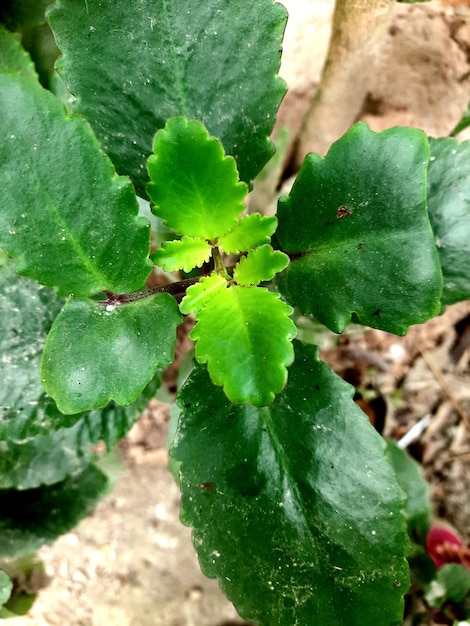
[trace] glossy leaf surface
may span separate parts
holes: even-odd
[[[191,0],[142,0],[138,3],[121,3],[117,12],[114,0],[89,1],[61,0],[50,9],[49,18],[59,46],[64,55],[58,69],[76,98],[75,108],[88,119],[119,172],[130,176],[138,189],[143,189],[147,179],[145,166],[154,133],[171,117],[178,115],[202,120],[212,135],[220,138],[227,153],[236,157],[241,179],[249,183],[273,153],[268,139],[274,123],[276,111],[285,92],[285,84],[277,77],[280,61],[280,51],[286,16],[285,8],[271,0],[239,0],[235,3],[206,0],[202,3]]]
[[[212,386],[205,368],[197,367],[180,393],[181,417],[171,451],[172,458],[181,463],[182,522],[193,527],[193,539],[204,574],[219,580],[221,587],[243,617],[271,626],[326,624],[333,626],[396,625],[402,622],[403,596],[408,587],[408,568],[406,560],[409,545],[401,509],[403,501],[391,467],[384,457],[384,443],[352,399],[353,389],[317,359],[317,348],[296,342],[296,360],[290,369],[287,386],[270,407],[232,406],[219,389]]]
[[[287,255],[279,251],[274,251],[270,245],[266,244],[248,252],[247,256],[241,258],[234,271],[233,278],[238,284],[246,286],[256,285],[261,282],[270,280],[279,272],[286,268],[289,263],[289,259]]]
[[[226,254],[239,253],[264,244],[268,244],[272,235],[277,227],[277,219],[273,216],[268,217],[256,213],[243,216],[228,233],[219,238],[219,246]]]
[[[69,531],[83,518],[88,514],[106,492],[108,485],[108,479],[96,466],[90,465],[85,471],[54,485],[24,491],[12,490],[0,490],[0,557],[10,558],[32,553],[45,544],[53,541],[59,536]]]
[[[200,267],[209,260],[212,248],[204,239],[198,238],[183,237],[181,240],[176,240],[165,242],[151,256],[154,263],[168,271],[182,270],[188,272],[195,267]]]
[[[0,203],[0,243],[16,260],[18,272],[55,289],[59,295],[87,296],[105,290],[119,292],[134,291],[141,287],[150,271],[148,222],[137,217],[138,208],[133,188],[126,179],[116,177],[111,162],[102,152],[88,125],[78,117],[68,117],[62,104],[49,92],[43,89],[29,73],[5,71],[0,69],[0,176],[3,185]]]
[[[233,158],[225,156],[222,145],[215,137],[211,137],[199,121],[177,117],[169,120],[165,128],[156,134],[153,144],[154,154],[148,159],[148,167],[151,180],[146,189],[152,202],[155,206],[154,211],[157,216],[163,219],[166,225],[181,234],[213,240],[233,227],[239,214],[244,210],[243,200],[247,192],[246,184],[239,182],[236,164]]]
[[[470,298],[470,178],[469,174],[470,164],[470,141],[459,143],[456,139],[448,138],[430,139],[431,155],[428,173],[428,199],[430,218],[440,259],[444,279],[442,300],[444,304],[450,304]]]
[[[215,384],[223,386],[226,395],[234,403],[250,403],[256,406],[268,405],[273,401],[275,394],[282,390],[287,380],[287,368],[293,361],[293,349],[291,341],[296,333],[296,328],[289,316],[293,310],[279,299],[279,295],[259,287],[246,288],[238,286],[232,286],[224,290],[220,289],[215,290],[203,309],[196,314],[197,323],[189,336],[196,341],[195,354],[198,361],[207,364],[210,375]]]
[[[331,147],[325,159],[313,154],[306,157],[289,197],[281,200],[279,207],[277,236],[282,250],[290,254],[292,262],[282,277],[281,288],[290,302],[307,314],[311,313],[332,330],[340,333],[353,317],[360,323],[403,335],[410,325],[423,322],[439,312],[442,281],[440,266],[426,207],[426,173],[429,156],[428,142],[424,134],[416,129],[396,127],[376,134],[363,123],[358,123]]]
[[[125,304],[107,306],[91,300],[69,300],[55,321],[46,341],[41,367],[41,379],[48,394],[55,400],[60,411],[71,414],[102,407],[112,400],[121,405],[128,405],[136,399],[154,376],[158,367],[168,366],[173,359],[177,325],[182,321],[175,301],[168,293],[153,296]]]

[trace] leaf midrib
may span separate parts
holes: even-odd
[[[176,53],[177,47],[177,42],[174,33],[174,29],[171,28],[172,18],[170,14],[169,4],[167,0],[162,0],[162,17],[164,17],[166,34],[170,45],[167,51],[171,57],[171,61],[174,68],[175,80],[172,90],[175,95],[175,99],[178,99],[178,104],[181,109],[180,114],[188,118],[188,104],[184,87],[184,80],[185,76],[184,67]]]
[[[72,249],[80,260],[82,260],[84,266],[91,276],[93,276],[103,288],[107,285],[109,280],[95,265],[76,236],[70,228],[68,223],[62,215],[59,207],[50,193],[47,187],[44,186],[44,183],[37,168],[35,166],[31,171],[38,182],[38,187],[46,201],[48,206],[56,220],[65,238],[65,242],[70,244]],[[32,162],[29,156],[29,162]]]

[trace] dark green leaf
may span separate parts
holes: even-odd
[[[90,465],[85,471],[54,485],[23,491],[13,490],[0,490],[0,556],[10,558],[34,552],[41,546],[54,540],[71,529],[92,510],[98,501],[106,492],[108,485],[107,477],[94,465]]]
[[[213,387],[204,368],[196,368],[181,392],[179,401],[183,410],[171,451],[172,458],[181,463],[182,521],[193,527],[193,539],[203,571],[210,577],[217,577],[222,588],[243,616],[270,626],[300,625],[357,626],[372,625],[389,626],[401,623],[403,605],[402,598],[408,587],[408,570],[405,558],[409,547],[404,519],[401,514],[403,498],[385,454],[385,444],[352,399],[353,389],[318,360],[316,348],[296,342],[296,359],[290,370],[286,388],[270,407],[232,406],[219,389]]]
[[[175,299],[168,294],[159,294],[124,304],[106,304],[91,300],[69,300],[54,322],[45,345],[41,367],[41,379],[48,394],[55,400],[60,411],[71,414],[102,407],[112,400],[121,405],[127,405],[135,400],[154,376],[158,367],[168,366],[173,360],[177,325],[181,324],[181,317]]]
[[[236,164],[233,158],[225,156],[223,148],[219,140],[210,136],[199,120],[188,120],[182,117],[170,118],[164,129],[156,134],[153,144],[153,153],[148,160],[148,169],[152,182],[147,185],[147,191],[152,202],[155,206],[153,210],[157,216],[163,219],[166,225],[181,234],[213,240],[220,235],[224,234],[236,224],[236,219],[244,209],[243,200],[247,193],[247,185],[239,182]]]
[[[104,408],[84,415],[67,416],[59,412],[51,398],[47,397],[40,382],[39,367],[41,354],[47,333],[62,304],[52,291],[16,274],[13,267],[0,269],[0,391],[0,489],[15,487],[23,489],[34,488],[42,484],[50,484],[64,479],[66,475],[83,469],[93,456],[93,446],[103,440],[109,448],[126,434],[157,389],[161,381],[161,374],[147,386],[142,395],[130,407],[120,407],[112,403]]]
[[[334,332],[341,332],[354,316],[360,323],[403,335],[410,325],[423,322],[439,312],[442,281],[440,266],[426,207],[426,172],[429,156],[428,142],[423,132],[409,128],[394,128],[375,134],[363,123],[358,123],[331,147],[325,159],[313,154],[306,157],[289,198],[282,199],[279,206],[277,236],[282,250],[291,254],[292,263],[281,277],[281,287],[290,301],[306,314],[312,313]]]
[[[23,30],[45,23],[45,11],[47,6],[51,4],[52,0],[3,0],[0,9],[0,22],[6,25],[8,29],[16,31]]]
[[[37,77],[34,65],[26,52],[21,46],[20,41],[18,36],[14,36],[7,32],[0,23],[0,72],[8,72],[21,71],[31,75],[33,77]],[[0,13],[1,16],[1,8]]]
[[[470,141],[460,143],[454,138],[442,138],[438,139],[430,139],[431,155],[428,174],[428,199],[430,218],[434,233],[444,279],[442,299],[444,304],[450,304],[470,298],[470,178],[469,174],[470,164]]]
[[[142,286],[150,270],[149,253],[149,226],[147,221],[137,217],[138,207],[133,189],[127,179],[116,177],[111,162],[102,152],[88,125],[79,117],[68,117],[62,104],[25,72],[9,73],[0,69],[0,178],[2,182],[2,193],[0,199],[0,244],[16,259],[18,272],[56,289],[59,295],[87,296],[106,290],[117,292],[135,291]]]
[[[287,380],[287,368],[293,361],[293,350],[291,341],[296,334],[296,328],[289,316],[292,312],[291,308],[279,299],[279,295],[263,288],[234,286],[223,289],[217,285],[204,303],[204,307],[195,314],[197,322],[189,337],[196,341],[195,356],[200,363],[207,363],[210,375],[215,384],[223,386],[228,399],[236,403],[251,403],[257,406],[269,405],[273,400],[275,395],[282,390]]]
[[[194,267],[199,267],[208,262],[211,255],[212,247],[203,238],[196,238],[184,237],[180,240],[174,240],[165,242],[150,256],[155,264],[170,272],[180,270],[187,272],[191,271]]]
[[[75,423],[66,426],[67,417],[60,413],[51,399],[43,398],[37,403],[22,431],[22,437],[10,438],[6,429],[4,434],[5,440],[0,439],[2,453],[0,457],[0,489],[16,488],[21,489],[30,489],[64,480],[66,476],[83,470],[94,457],[94,446],[103,441],[109,450],[116,442],[124,437],[156,392],[161,383],[161,373],[146,388],[142,394],[131,406],[123,407],[111,403],[102,409],[75,416]],[[15,419],[9,423],[15,431]]]
[[[424,545],[430,527],[431,515],[429,491],[429,487],[422,474],[420,465],[409,456],[406,451],[401,449],[393,441],[387,441],[387,455],[393,466],[399,485],[406,495],[406,502],[404,510],[405,519],[407,520],[409,534],[414,542]]]
[[[430,606],[438,609],[443,607],[446,602],[461,602],[467,594],[470,593],[470,572],[463,566],[459,564],[448,564],[438,570],[435,580],[431,582],[426,593],[426,599]]]
[[[33,436],[39,432],[47,432],[51,425],[52,416],[58,412],[48,403],[44,403],[44,390],[40,382],[39,371],[40,359],[46,336],[62,304],[52,291],[18,275],[12,266],[0,269],[0,381],[0,440],[12,439],[17,440]],[[41,431],[44,421],[47,425],[45,431]]]
[[[273,152],[268,138],[274,123],[276,111],[285,92],[285,84],[276,76],[280,62],[280,52],[286,17],[285,8],[272,0],[240,0],[222,3],[217,0],[147,0],[120,3],[118,11],[114,0],[79,2],[72,0],[62,0],[51,7],[48,15],[60,49],[65,53],[58,69],[77,100],[74,108],[88,119],[120,174],[128,174],[141,191],[147,180],[145,166],[154,133],[171,117],[178,115],[201,120],[212,135],[220,138],[227,154],[236,157],[241,179],[250,183]]]

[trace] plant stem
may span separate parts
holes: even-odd
[[[114,294],[110,292],[105,292],[107,299],[98,302],[103,306],[124,304],[136,301],[161,293],[168,293],[174,296],[176,300],[180,301],[185,294],[187,288],[196,283],[200,280],[200,277],[198,276],[169,284],[155,287],[154,288],[126,294]]]
[[[198,282],[201,277],[199,276],[148,289],[132,293],[122,294],[116,294],[105,291],[107,299],[98,301],[102,306],[119,305],[134,302],[161,293],[168,293],[173,296],[179,303],[185,294],[187,289]],[[214,271],[222,275],[228,280],[231,279],[223,262],[219,247],[214,247],[212,251],[212,256],[214,263]]]
[[[368,90],[372,67],[391,19],[394,0],[336,0],[328,54],[323,70],[321,80],[309,111],[304,118],[298,139],[294,159],[299,168],[306,154],[310,152],[316,152],[322,155],[326,154],[331,144],[344,134],[349,127],[356,119]]]
[[[216,245],[212,250],[212,256],[214,263],[214,269],[216,273],[221,275],[228,280],[230,280],[230,277],[223,262],[219,248]]]

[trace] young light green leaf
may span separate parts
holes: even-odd
[[[326,364],[319,362],[317,348],[294,342],[296,354],[285,389],[269,407],[233,406],[212,383],[204,367],[196,367],[180,394],[179,401],[182,411],[170,454],[174,461],[181,463],[182,521],[193,528],[193,539],[203,571],[208,577],[215,577],[242,616],[270,626],[312,625],[345,626],[394,626],[402,622],[403,595],[408,588],[408,565],[406,559],[409,543],[402,514],[403,496],[385,454],[384,442],[352,399],[354,389],[336,376]]]
[[[120,173],[129,175],[139,191],[144,189],[147,178],[145,164],[151,149],[151,138],[171,117],[180,115],[201,120],[213,135],[220,138],[226,152],[236,158],[241,178],[249,184],[274,152],[269,139],[279,104],[285,92],[285,84],[278,76],[282,38],[287,15],[283,6],[272,0],[240,0],[221,4],[220,0],[206,0],[196,3],[192,0],[143,0],[121,3],[117,12],[115,0],[102,0],[98,3],[61,0],[50,9],[48,16],[59,47],[63,53],[57,67],[76,99],[75,108],[87,118]]]
[[[125,304],[108,305],[90,300],[69,300],[55,321],[46,342],[41,365],[41,378],[47,393],[55,400],[60,411],[66,414],[73,414],[102,407],[112,400],[121,405],[128,405],[137,398],[154,375],[158,367],[163,367],[172,363],[176,337],[176,328],[181,319],[176,302],[168,293],[153,296]]]
[[[188,272],[195,267],[200,267],[209,260],[212,248],[204,239],[188,237],[185,236],[180,240],[167,241],[150,256],[155,264],[170,272],[172,271],[181,270]]]
[[[428,200],[429,212],[444,279],[442,299],[444,304],[450,304],[470,298],[470,179],[468,174],[470,166],[470,140],[460,143],[454,138],[430,139],[431,155],[428,172]]]
[[[241,258],[234,271],[233,278],[240,285],[245,286],[256,285],[263,281],[269,281],[279,272],[285,269],[289,263],[289,257],[285,254],[279,251],[274,251],[271,246],[266,244],[248,252],[247,256]]]
[[[186,294],[180,305],[180,310],[183,314],[198,313],[218,291],[223,290],[228,286],[227,279],[216,273],[212,273],[210,276],[202,277],[199,282],[187,289]]]
[[[289,197],[280,202],[278,214],[279,225],[276,234],[282,250],[294,257],[285,273],[280,278],[280,288],[291,303],[298,306],[304,314],[313,313],[317,319],[336,332],[342,332],[353,316],[361,323],[397,334],[404,334],[410,325],[423,322],[440,312],[442,283],[441,269],[427,210],[426,174],[429,157],[429,146],[425,135],[417,129],[396,127],[379,133],[372,132],[364,123],[358,123],[331,147],[325,159],[313,154],[306,157]]]
[[[218,243],[220,249],[227,254],[237,254],[251,249],[264,244],[268,244],[272,235],[275,231],[277,226],[277,219],[273,216],[266,217],[262,216],[258,213],[243,216],[228,233],[219,238]]]
[[[89,465],[82,473],[69,477],[57,484],[24,491],[12,490],[0,490],[0,558],[11,558],[33,553],[43,545],[51,542],[77,525],[80,520],[88,515],[108,488],[108,480],[104,473],[93,465]]]
[[[79,116],[69,117],[62,104],[27,72],[6,73],[0,66],[0,177],[2,184],[0,203],[0,244],[14,258],[20,273],[55,289],[59,295],[87,296],[106,290],[118,293],[138,290],[143,285],[151,267],[148,257],[150,241],[149,222],[137,217],[138,207],[134,191],[127,179],[116,177],[112,164],[103,153],[89,126]]]
[[[169,119],[164,129],[159,131],[154,138],[153,147],[154,154],[148,159],[148,169],[152,182],[147,185],[147,190],[154,207],[155,214],[164,220],[166,225],[181,234],[213,240],[226,232],[235,225],[236,219],[244,209],[243,200],[247,192],[247,185],[238,181],[238,174],[234,158],[225,156],[220,140],[210,136],[202,123],[197,120],[188,120],[182,117]]]
[[[227,396],[233,403],[250,403],[256,406],[268,405],[283,388],[287,379],[287,367],[292,363],[293,355],[292,340],[296,333],[296,328],[289,316],[292,312],[291,308],[278,298],[280,296],[263,288],[232,286],[227,289],[216,289],[200,311],[196,315],[197,323],[190,336],[196,343],[195,354],[199,363],[207,363],[210,375],[215,384],[223,386]]]

